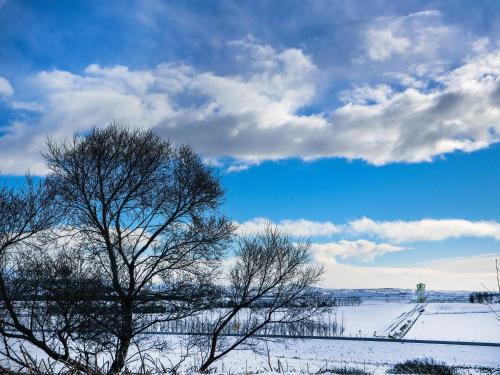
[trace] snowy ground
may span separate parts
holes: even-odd
[[[269,361],[267,353],[267,349],[264,344],[262,353],[258,354],[244,350],[236,351],[230,354],[216,364],[217,371],[221,373],[243,374],[270,371],[269,362],[274,370],[280,367],[288,372],[305,372],[314,373],[321,369],[347,366],[357,368],[371,373],[382,374],[392,365],[409,359],[428,358],[451,365],[472,369],[479,367],[484,367],[500,369],[500,347],[482,347],[454,346],[430,344],[417,344],[399,343],[320,340],[294,340],[286,339],[281,342],[269,344]],[[186,369],[198,363],[195,357],[185,364]]]
[[[488,305],[463,303],[430,303],[424,306],[424,311],[419,317],[416,313],[413,318],[418,318],[404,338],[411,339],[452,340],[467,341],[500,342],[500,322]],[[352,336],[373,337],[375,333],[379,336],[385,336],[388,328],[395,323],[407,312],[413,309],[416,305],[415,303],[377,302],[371,302],[355,306],[339,307],[335,313],[337,321],[343,323],[345,329],[344,336]],[[490,306],[500,313],[500,304]]]
[[[467,341],[500,342],[500,322],[487,305],[458,303],[433,303],[426,306],[425,311],[422,315],[416,322],[406,336],[406,338],[456,340]],[[492,305],[495,310],[500,312],[500,305]]]
[[[343,306],[338,308],[334,314],[338,323],[344,325],[344,336],[351,336],[372,337],[375,335],[381,335],[398,316],[413,308],[415,304],[391,302],[376,302],[363,303],[358,306]]]
[[[269,371],[270,367],[286,369],[290,372],[315,372],[322,369],[344,366],[361,369],[371,373],[382,374],[392,365],[407,360],[421,358],[429,358],[454,366],[459,366],[470,369],[481,367],[500,369],[500,347],[447,345],[411,343],[345,341],[315,339],[307,340],[296,340],[286,339],[279,342],[269,344],[269,358],[266,346],[260,354],[242,350],[232,353],[217,364],[217,370],[222,373],[244,373]],[[414,303],[372,301],[361,305],[339,307],[330,318],[345,326],[344,336],[370,337],[387,335],[391,327],[413,320],[413,324],[404,338],[410,339],[414,338],[434,340],[500,342],[500,322],[487,305],[463,303],[431,303],[424,305],[418,305]],[[196,358],[192,358],[191,366],[196,367]],[[500,305],[496,304],[493,308],[500,312]],[[417,313],[406,314],[412,311]]]
[[[348,341],[317,339],[301,340],[286,339],[260,346],[260,353],[244,350],[234,351],[214,365],[220,374],[233,374],[265,373],[279,368],[281,372],[315,373],[320,370],[342,367],[352,367],[376,374],[382,374],[394,364],[413,359],[429,358],[453,366],[460,366],[467,369],[464,374],[480,373],[479,367],[497,369],[500,373],[500,347],[364,341]],[[424,305],[418,305],[414,303],[380,302],[372,301],[358,306],[347,306],[338,308],[329,318],[343,324],[345,328],[344,336],[370,337],[387,335],[388,329],[414,319],[413,324],[404,338],[493,342],[500,343],[500,323],[487,305],[460,303],[431,303]],[[150,335],[147,340],[163,340],[171,344],[171,349],[162,353],[150,353],[153,357],[167,365],[179,358],[179,338],[175,336]],[[200,366],[199,355],[191,355],[182,366],[185,374]],[[500,305],[493,305],[495,310],[500,311]]]

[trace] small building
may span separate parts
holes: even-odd
[[[426,301],[425,288],[425,284],[423,283],[418,283],[416,287],[417,287],[416,291],[417,297],[417,301],[418,303],[422,303]]]

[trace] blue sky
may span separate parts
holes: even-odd
[[[132,1],[0,1],[0,171],[13,182],[27,170],[42,176],[46,172],[38,154],[48,135],[59,139],[92,126],[103,126],[115,120],[133,127],[150,128],[177,143],[189,143],[219,172],[227,194],[224,211],[241,225],[240,232],[252,233],[269,219],[292,235],[310,237],[315,260],[326,265],[325,285],[332,287],[410,287],[422,280],[432,289],[481,289],[495,285],[494,258],[500,256],[500,168],[500,44],[500,4],[496,1]]]

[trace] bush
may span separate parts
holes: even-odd
[[[334,368],[330,368],[322,369],[316,373],[319,374],[328,374],[347,375],[369,375],[369,373],[365,372],[365,371],[354,368],[340,367],[336,367]]]
[[[448,366],[443,363],[438,363],[431,359],[425,358],[423,359],[418,359],[405,361],[404,363],[399,363],[393,366],[388,372],[394,374],[419,374],[442,375],[457,375],[458,373],[455,368]]]

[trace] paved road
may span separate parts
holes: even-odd
[[[354,341],[371,341],[375,342],[400,343],[415,343],[430,344],[453,345],[479,346],[500,347],[500,343],[469,341],[456,341],[434,340],[406,339],[397,339],[373,337],[334,337],[312,336],[300,336],[278,335],[254,335],[254,337],[259,338],[297,339],[304,339],[327,340]],[[178,333],[170,332],[153,331],[149,332],[144,332],[144,334],[153,335],[210,335],[207,333]],[[240,334],[223,334],[220,336],[243,336]]]

